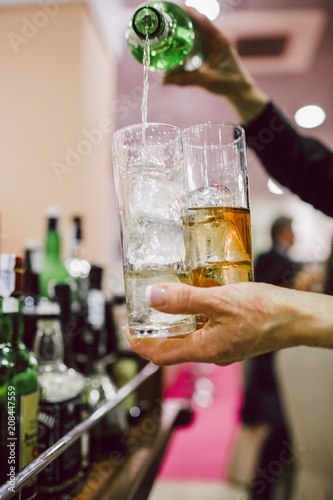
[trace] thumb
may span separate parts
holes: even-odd
[[[147,299],[151,306],[161,311],[169,313],[206,314],[208,316],[211,309],[212,293],[213,288],[201,288],[178,283],[164,283],[166,284],[155,285],[147,287],[146,294]]]
[[[183,68],[180,68],[166,73],[163,80],[163,84],[172,84],[182,86],[199,85],[201,81],[201,78],[199,70],[189,71],[184,70]]]

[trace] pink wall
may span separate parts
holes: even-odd
[[[113,127],[112,104],[115,93],[115,63],[103,44],[88,7],[83,3],[64,5],[54,2],[54,11],[46,11],[38,4],[27,7],[2,8],[0,18],[0,72],[1,76],[0,97],[1,118],[0,123],[1,146],[0,151],[0,211],[2,218],[2,231],[1,251],[22,253],[25,239],[34,238],[43,244],[45,224],[45,208],[50,204],[60,206],[62,213],[60,223],[63,239],[63,257],[68,256],[70,218],[72,214],[80,214],[84,217],[87,252],[87,258],[110,268],[116,258],[118,245],[118,226],[113,189],[110,140]]]

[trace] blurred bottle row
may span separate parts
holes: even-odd
[[[143,362],[128,350],[120,329],[126,322],[126,306],[124,292],[108,295],[103,288],[103,267],[86,261],[84,248],[82,220],[79,216],[72,218],[73,233],[70,257],[63,262],[61,255],[61,239],[58,228],[59,213],[53,209],[48,215],[43,258],[39,259],[39,250],[34,246],[26,245],[24,259],[13,254],[0,254],[0,455],[4,465],[0,467],[0,485],[7,483],[15,491],[15,476],[38,455],[50,447],[71,429],[98,409],[100,405],[114,397],[117,390],[135,376]],[[39,474],[37,479],[23,489],[20,498],[27,499],[45,495],[49,498],[63,498],[66,492],[81,489],[84,470],[97,460],[108,457],[110,453],[123,448],[130,428],[153,403],[143,390],[129,395],[124,402],[113,409],[80,440],[75,442]]]

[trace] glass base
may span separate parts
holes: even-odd
[[[141,325],[143,324],[131,325],[129,327],[130,335],[134,338],[167,338],[180,336],[184,336],[188,334],[193,333],[196,329],[196,325],[195,318],[192,317],[175,324],[155,324]]]

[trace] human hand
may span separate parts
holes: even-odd
[[[269,101],[269,97],[259,87],[252,78],[243,64],[235,48],[225,35],[206,17],[198,13],[195,9],[184,7],[184,9],[192,19],[194,25],[201,35],[205,59],[200,68],[194,71],[187,71],[182,68],[167,73],[164,77],[164,84],[174,84],[182,86],[196,85],[204,88],[210,92],[223,95],[229,99],[231,103],[235,106],[237,111],[244,122],[248,122],[261,112]]]
[[[165,339],[143,339],[131,338],[127,327],[125,332],[131,348],[138,354],[158,364],[165,365],[187,362],[210,362],[220,365],[225,365],[247,358],[293,345],[300,341],[298,329],[291,329],[300,314],[306,319],[302,297],[294,301],[295,307],[290,307],[294,291],[262,283],[244,283],[207,288],[200,288],[187,285],[170,283],[152,287],[151,305],[158,310],[170,313],[205,314],[209,319],[203,328],[183,337],[172,337]],[[303,297],[305,292],[295,292],[300,293]],[[305,295],[317,295],[309,293]]]

